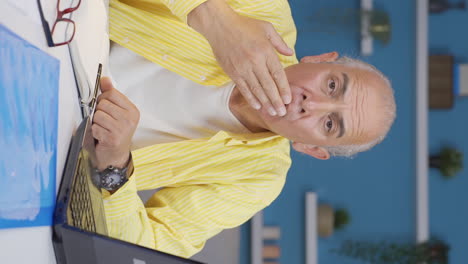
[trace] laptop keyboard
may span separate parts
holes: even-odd
[[[84,155],[79,155],[77,167],[77,174],[75,178],[75,182],[73,185],[73,191],[71,196],[70,205],[71,217],[72,225],[81,229],[92,232],[96,232],[96,224],[94,220],[94,214],[90,194],[88,179],[88,167],[81,163],[86,159],[82,156]]]

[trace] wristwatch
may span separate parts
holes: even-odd
[[[108,167],[102,171],[95,169],[93,177],[93,182],[98,188],[102,188],[108,191],[115,191],[126,183],[133,172],[133,162],[130,154],[129,162],[125,168],[118,168],[111,166]]]

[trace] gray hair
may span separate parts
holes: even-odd
[[[347,57],[341,57],[335,61],[329,63],[340,64],[374,73],[386,84],[389,93],[385,93],[382,96],[383,102],[384,102],[382,106],[385,114],[386,114],[384,122],[384,130],[383,134],[378,137],[370,142],[363,144],[352,145],[330,146],[321,146],[328,151],[331,156],[341,156],[349,158],[360,152],[366,151],[383,141],[385,137],[390,129],[396,117],[396,106],[393,91],[391,84],[389,80],[383,73],[373,66],[363,61]]]

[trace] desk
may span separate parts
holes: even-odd
[[[71,136],[81,120],[81,115],[77,97],[77,91],[74,80],[68,49],[67,47],[62,47],[48,48],[41,24],[36,2],[32,0],[27,1],[23,0],[8,0],[2,2],[0,10],[0,22],[8,28],[29,42],[56,58],[60,60],[59,103],[57,163],[56,172],[56,185],[58,190],[71,137]],[[20,263],[51,264],[56,263],[51,239],[52,235],[52,229],[49,225],[42,227],[5,229],[0,229],[0,263]],[[51,12],[55,12],[56,1],[52,0],[41,0],[47,18],[54,16]],[[17,2],[13,5],[11,2]]]

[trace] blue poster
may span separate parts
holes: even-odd
[[[55,203],[58,109],[59,61],[29,43],[0,24],[0,228],[47,225],[51,225]]]

